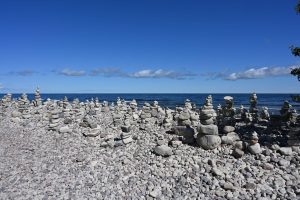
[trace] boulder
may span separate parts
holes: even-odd
[[[203,149],[208,150],[214,149],[218,147],[221,143],[221,138],[217,135],[205,135],[199,136],[198,134],[197,141],[197,142]]]

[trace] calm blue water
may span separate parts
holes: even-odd
[[[197,107],[201,106],[205,102],[205,98],[210,94],[44,94],[40,94],[45,101],[47,98],[60,100],[67,96],[70,102],[77,97],[81,102],[92,98],[98,97],[100,101],[116,102],[117,97],[127,100],[125,101],[130,101],[135,98],[140,107],[145,101],[151,103],[155,100],[158,101],[160,106],[166,107],[173,108],[177,105],[180,106],[184,104],[185,99],[189,98],[192,102],[196,103]],[[300,104],[292,101],[290,94],[257,94],[258,98],[258,107],[266,106],[270,109],[270,113],[278,113],[284,101],[287,100],[292,104],[295,109],[300,110]],[[251,94],[230,94],[212,94],[213,99],[213,103],[215,107],[219,104],[223,105],[224,101],[223,97],[228,95],[234,97],[234,103],[235,107],[239,107],[242,104],[245,108],[249,107],[249,98]],[[34,99],[34,94],[28,94],[28,98],[31,100]],[[13,94],[13,98],[17,98],[22,94]],[[1,99],[4,94],[0,94]]]

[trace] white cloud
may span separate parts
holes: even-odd
[[[83,70],[78,70],[80,71],[73,70],[66,68],[59,72],[59,74],[66,76],[82,76],[86,75],[86,72]]]
[[[91,70],[90,74],[91,76],[95,76],[100,75],[108,77],[117,76],[125,76],[127,75],[118,68],[110,67],[106,67],[108,68],[98,68]]]
[[[235,72],[225,76],[224,77],[225,80],[229,80],[248,79],[255,79],[274,76],[279,76],[286,75],[290,74],[292,68],[300,67],[298,66],[289,66],[287,67],[271,67],[253,68],[249,69],[245,71],[239,72]]]
[[[138,78],[163,78],[180,79],[185,79],[194,76],[196,76],[196,74],[189,73],[185,72],[179,72],[163,70],[162,69],[154,70],[144,69],[146,70],[143,70],[129,74],[129,77]]]
[[[2,83],[0,83],[0,89],[3,89],[4,87]]]

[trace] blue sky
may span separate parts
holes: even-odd
[[[0,93],[33,92],[38,85],[44,93],[82,92],[91,93],[148,93],[214,93],[249,92],[299,93],[300,85],[295,77],[289,75],[289,68],[300,66],[300,59],[290,54],[289,45],[300,45],[300,16],[295,13],[296,0],[287,1],[279,0],[270,1],[266,0],[205,0],[201,1],[197,0],[164,0],[112,1],[90,0],[85,1],[67,0],[18,0],[0,0]]]

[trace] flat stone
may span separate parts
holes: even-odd
[[[220,170],[218,168],[214,167],[213,169],[212,167],[212,174],[216,176],[224,177],[224,173]]]
[[[163,156],[165,157],[170,156],[173,154],[172,149],[166,145],[160,145],[162,146],[157,146],[154,148],[154,152],[158,155]]]
[[[226,191],[227,190],[235,191],[236,189],[233,185],[233,184],[229,182],[225,182],[227,183],[224,183],[223,187]]]
[[[280,154],[288,156],[288,155],[292,155],[293,153],[292,148],[290,147],[280,147],[282,148],[278,148],[280,149],[278,150]]]
[[[218,126],[213,124],[209,125],[204,125],[200,124],[198,127],[198,131],[200,134],[207,135],[218,135]]]
[[[223,128],[223,132],[226,134],[232,132],[236,131],[234,130],[236,129],[232,126],[226,126]]]
[[[133,141],[132,137],[130,137],[122,139],[123,143],[126,144],[131,143]]]
[[[59,130],[60,133],[71,133],[72,132],[72,128],[71,130],[68,126],[63,126],[65,127],[61,127]]]
[[[278,163],[280,166],[284,166],[285,167],[290,165],[290,161],[284,159],[280,159]]]
[[[95,137],[99,135],[100,134],[100,130],[99,129],[95,129],[93,130],[92,128],[91,130],[87,130],[84,132],[83,133],[84,136],[89,137]]]
[[[211,119],[201,120],[201,123],[204,125],[210,125],[214,124],[214,122],[213,118],[209,118]]]

